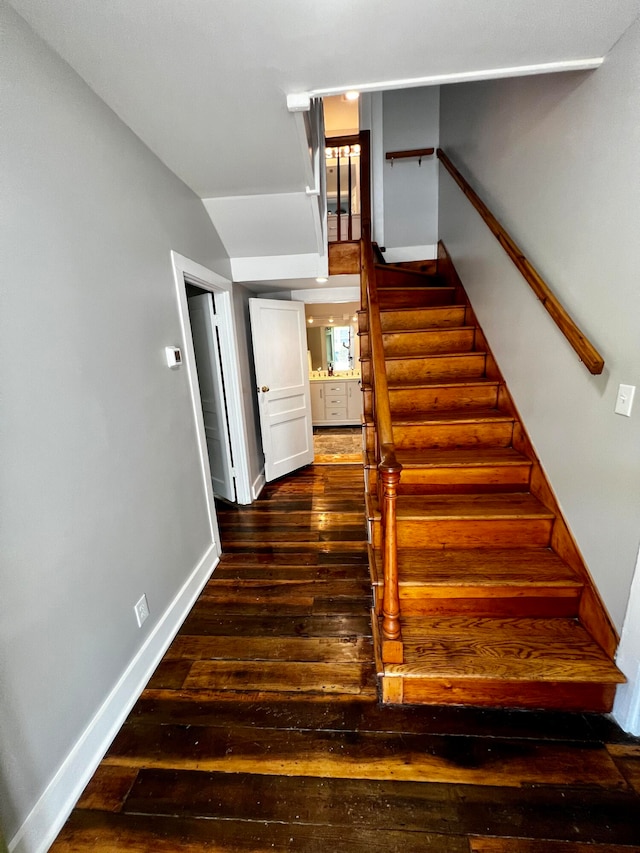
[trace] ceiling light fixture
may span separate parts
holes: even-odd
[[[358,100],[359,96],[359,92],[355,90],[352,90],[345,92],[344,96],[345,100],[350,101],[354,101]]]
[[[309,324],[313,324],[314,320],[313,316],[309,316],[307,321]]]
[[[355,157],[361,155],[361,148],[360,144],[356,144],[352,145],[348,145],[336,147],[325,147],[325,156],[327,160],[338,159],[342,158]]]
[[[323,276],[318,276],[320,277],[316,277],[315,281],[320,284],[329,282],[328,281],[328,278]]]

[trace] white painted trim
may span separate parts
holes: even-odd
[[[258,498],[266,483],[264,468],[262,468],[260,472],[254,481],[252,485],[252,494],[254,501]]]
[[[384,246],[384,162],[383,107],[383,97],[382,92],[376,92],[371,94],[371,120],[370,139],[371,151],[372,215],[373,239],[380,246]]]
[[[248,453],[248,436],[243,407],[237,336],[232,300],[232,283],[227,279],[173,251],[171,255],[185,356],[184,363],[188,375],[201,467],[210,523],[214,540],[220,543],[216,517],[208,455],[189,317],[184,277],[217,296],[216,305],[222,316],[220,331],[221,357],[226,386],[231,445],[236,475],[236,493],[238,504],[251,504],[251,492]]]
[[[627,683],[618,687],[612,715],[622,730],[636,736],[640,736],[640,553],[639,553],[634,576],[631,587],[616,663],[628,679]]]
[[[292,301],[299,301],[307,304],[326,303],[355,302],[360,302],[360,286],[349,286],[347,287],[321,288],[314,288],[295,290],[290,291],[290,297]]]
[[[307,93],[310,97],[322,97],[339,94],[355,89],[361,93],[397,89],[440,85],[543,74],[596,69],[604,63],[604,57],[587,58],[526,65],[431,75],[423,77],[371,82],[351,82],[338,86],[312,90]]]
[[[54,841],[82,792],[182,624],[217,564],[219,556],[213,542],[201,559],[82,734],[8,846],[9,853],[45,853]]]
[[[387,247],[383,254],[387,263],[400,263],[409,261],[432,260],[437,258],[437,245],[433,244],[418,246],[396,247]]]
[[[262,281],[297,278],[313,278],[327,275],[328,265],[327,256],[322,257],[316,253],[238,258],[231,258],[231,265],[233,280],[239,282]]]
[[[306,195],[319,194],[319,189],[317,176],[314,175],[311,148],[311,143],[309,139],[304,112],[295,111],[293,115],[296,127],[297,134],[301,149],[304,174],[304,179],[307,185],[306,190]]]

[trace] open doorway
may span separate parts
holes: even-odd
[[[220,367],[219,381],[211,377],[211,382],[219,382],[218,405],[225,413],[225,429],[228,445],[226,458],[235,491],[235,500],[241,504],[250,504],[252,500],[249,472],[247,432],[244,413],[237,341],[232,302],[232,282],[177,253],[171,252],[184,350],[184,364],[187,371],[203,480],[212,526],[217,531],[214,502],[214,491],[220,491],[214,485],[215,469],[210,460],[197,361],[192,332],[192,315],[189,303],[193,297],[206,297],[200,301],[201,314],[209,313],[212,332],[211,354],[217,357]],[[224,434],[215,437],[224,441]]]
[[[230,502],[236,502],[235,470],[233,460],[225,379],[221,356],[220,335],[220,316],[216,309],[216,294],[204,290],[189,282],[185,282],[190,323],[195,356],[204,425],[214,496]]]

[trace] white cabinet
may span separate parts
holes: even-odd
[[[310,383],[311,393],[312,419],[314,425],[325,425],[336,424],[343,425],[360,424],[362,404],[362,396],[360,390],[360,382],[359,378],[337,379],[329,378],[325,380],[314,380]]]
[[[361,379],[349,380],[347,383],[347,417],[350,422],[361,423],[361,418],[363,407],[363,397],[361,389]]]
[[[310,384],[310,390],[312,417],[313,424],[324,420],[324,399],[323,382],[317,381],[312,381]]]

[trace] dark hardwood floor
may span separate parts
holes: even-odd
[[[450,708],[382,707],[378,704],[371,643],[370,604],[361,469],[350,464],[310,467],[268,486],[257,503],[248,508],[219,507],[224,557],[54,844],[53,851],[158,851],[309,851],[469,853],[607,853],[640,850],[640,741],[624,736],[608,718],[587,715]]]

